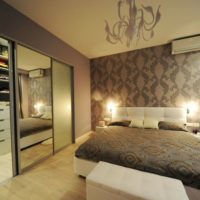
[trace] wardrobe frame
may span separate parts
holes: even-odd
[[[10,119],[11,129],[10,127],[11,133],[11,141],[12,149],[11,147],[12,155],[12,156],[13,177],[23,173],[44,160],[55,154],[64,148],[65,148],[69,145],[67,145],[60,149],[56,151],[54,151],[54,127],[52,128],[53,130],[52,134],[53,136],[53,142],[52,153],[39,160],[28,166],[23,169],[21,169],[21,163],[20,165],[21,160],[20,151],[20,138],[19,119],[19,115],[18,106],[19,100],[17,94],[18,90],[18,86],[17,63],[17,45],[20,45],[50,58],[51,76],[52,78],[52,66],[53,60],[60,62],[64,64],[71,69],[71,101],[72,109],[71,107],[72,123],[72,143],[75,143],[75,117],[74,94],[74,68],[72,65],[68,64],[64,61],[54,56],[46,54],[46,53],[39,50],[29,45],[23,43],[12,38],[10,38],[0,33],[0,37],[6,40],[8,40],[9,44],[9,75],[10,105]],[[53,81],[51,81],[51,89],[53,89]],[[53,90],[52,92],[52,106],[53,104]],[[53,114],[53,108],[52,110],[52,116]],[[52,118],[52,122],[53,124],[53,120]]]

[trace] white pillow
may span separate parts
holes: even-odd
[[[132,120],[131,121],[131,122],[129,126],[129,127],[133,127],[142,128],[144,127],[143,119],[134,119]]]
[[[159,128],[158,125],[159,121],[155,119],[146,118],[145,120],[144,118],[144,128],[154,129],[158,129]]]
[[[44,113],[41,117],[41,119],[52,119],[52,113],[51,112],[48,112]]]

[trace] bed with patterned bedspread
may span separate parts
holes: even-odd
[[[23,118],[25,119],[21,119],[19,120],[20,126],[20,138],[22,138],[30,135],[37,134],[39,132],[46,130],[52,129],[52,120],[47,119],[35,118]]]
[[[195,137],[192,133],[181,131],[164,130],[146,129],[133,128],[117,126],[112,126],[103,130],[100,134],[94,133],[89,140],[82,144],[77,150],[75,154],[76,157],[96,162],[103,161],[127,167],[157,174],[174,178],[181,180],[185,185],[189,185],[200,189],[200,138]]]

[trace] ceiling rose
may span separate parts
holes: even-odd
[[[141,38],[146,41],[150,40],[154,35],[154,29],[161,17],[161,14],[159,10],[160,8],[160,4],[156,12],[154,12],[152,7],[151,6],[147,6],[141,5],[141,8],[137,8],[136,3],[135,5],[135,0],[119,0],[117,5],[118,9],[117,11],[118,13],[119,21],[115,22],[111,29],[109,25],[107,20],[105,20],[106,24],[105,28],[106,36],[106,40],[110,43],[112,44],[123,43],[125,39],[127,47],[130,47],[131,43],[134,38],[136,39],[136,45],[138,42]]]

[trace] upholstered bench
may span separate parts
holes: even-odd
[[[174,179],[157,175],[136,170],[119,166],[104,162],[100,162],[91,172],[86,179],[86,184],[87,200],[189,200],[186,193],[181,181]]]

